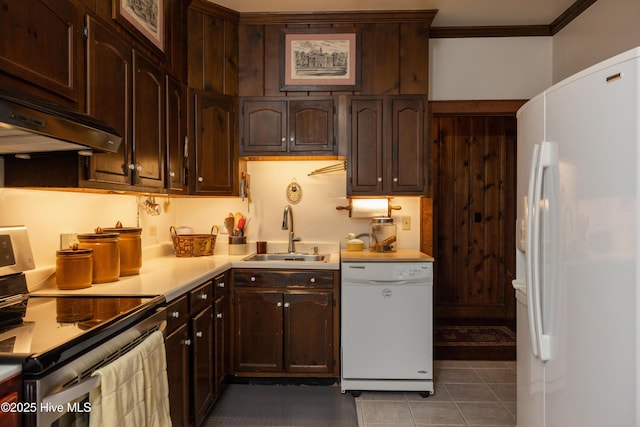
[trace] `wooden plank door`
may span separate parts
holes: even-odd
[[[434,295],[435,317],[441,319],[477,319],[512,320],[514,316],[514,299],[511,281],[515,267],[512,254],[514,250],[515,194],[516,118],[511,116],[475,115],[449,115],[433,117],[434,154],[434,251],[436,262]]]

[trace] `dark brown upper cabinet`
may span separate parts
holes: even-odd
[[[22,89],[72,107],[78,107],[82,93],[82,40],[83,16],[76,3],[68,0],[45,0],[11,1],[3,0],[0,5],[0,69],[7,74],[0,79],[13,86],[17,85]]]
[[[186,151],[188,147],[187,140],[187,93],[186,86],[182,84],[176,79],[172,77],[167,77],[166,84],[166,139],[167,153],[166,188],[172,193],[183,193],[187,189],[186,174],[188,155]]]
[[[85,179],[89,182],[89,186],[112,188],[114,184],[119,185],[153,189],[164,188],[165,131],[164,127],[165,119],[165,78],[159,66],[132,49],[129,44],[108,28],[88,16],[87,21],[87,113],[109,123],[124,137],[118,153],[97,153],[88,159],[88,165],[85,169]]]
[[[425,195],[427,187],[427,164],[425,131],[427,100],[424,96],[408,96],[355,96],[349,98],[349,135],[347,181],[347,194],[357,196],[402,195]]]
[[[337,148],[335,132],[336,127],[335,97],[323,96],[325,97],[303,97],[299,98],[265,97],[245,98],[241,100],[242,104],[240,117],[241,141],[240,156],[291,155],[333,155],[337,154]]]
[[[206,195],[238,195],[240,174],[240,169],[235,141],[235,103],[233,97],[195,89],[189,89],[189,101],[191,110],[189,116],[189,194]]]

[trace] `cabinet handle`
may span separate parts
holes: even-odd
[[[183,345],[188,346],[192,345],[191,344],[191,340],[189,339],[184,340],[182,341]]]
[[[382,182],[383,181],[382,177],[378,177],[377,180],[378,182]]]
[[[198,177],[198,182],[203,182],[204,180],[204,178],[202,177]]]
[[[175,172],[171,171],[170,170],[169,176],[170,174],[170,177],[174,178],[175,176]]]
[[[284,303],[284,307],[287,308],[291,307],[290,306],[290,304],[291,303],[288,302]]]
[[[255,282],[256,281],[256,277],[255,276],[251,276],[250,281]]]
[[[218,288],[223,288],[225,287],[225,283],[223,282],[219,282],[217,285]]]
[[[201,331],[197,331],[195,335],[197,336],[195,337],[202,338],[203,336],[203,332]]]
[[[294,137],[290,137],[290,142],[294,142],[295,140],[295,138]]]
[[[223,317],[223,313],[217,313],[216,316],[218,319],[222,319]]]
[[[170,317],[173,318],[177,319],[181,316],[180,315],[179,311],[174,311],[170,313]]]
[[[133,170],[132,171],[136,169],[136,165],[134,164],[130,164],[127,166],[129,170]]]
[[[276,307],[282,307],[282,302],[278,301],[276,305],[278,306]]]
[[[398,182],[398,178],[396,177],[395,177],[392,179],[394,180],[392,181],[397,183]]]
[[[316,279],[317,278],[314,277],[310,278],[310,283],[316,283]]]
[[[281,140],[283,143],[286,142],[286,138],[284,137],[283,136]]]
[[[143,168],[142,165],[138,164],[138,166],[137,164],[135,168],[138,172],[142,171]]]
[[[205,301],[208,299],[208,295],[205,293],[202,294],[198,297],[202,300],[206,300]]]

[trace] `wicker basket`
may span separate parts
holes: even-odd
[[[213,226],[211,230],[211,234],[177,234],[175,227],[171,226],[170,231],[177,258],[178,257],[185,257],[208,256],[213,255],[218,230],[217,226]]]

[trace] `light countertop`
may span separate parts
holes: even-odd
[[[172,254],[165,254],[144,259],[139,275],[121,277],[118,281],[96,284],[88,288],[71,290],[61,290],[57,288],[55,276],[50,268],[48,276],[37,284],[28,283],[30,294],[35,296],[60,295],[95,296],[152,296],[163,295],[168,302],[178,297],[231,268],[253,268],[316,269],[338,270],[340,265],[340,257],[337,253],[331,253],[328,262],[282,261],[259,261],[251,262],[242,260],[251,254],[233,256],[221,255],[179,258]]]
[[[340,253],[341,261],[344,262],[433,262],[435,258],[416,249],[398,249],[394,252],[372,252],[367,249],[360,251],[349,251],[342,249]]]

